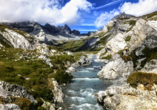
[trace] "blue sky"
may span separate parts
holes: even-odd
[[[95,24],[96,19],[102,14],[106,12],[109,13],[113,10],[117,10],[120,14],[122,12],[119,10],[119,6],[120,8],[123,4],[131,2],[129,3],[134,4],[138,4],[139,2],[139,0],[88,0],[92,5],[93,3],[93,9],[90,10],[90,12],[81,12],[81,18],[84,20],[82,21],[84,22],[73,25],[70,25],[71,29],[76,29],[80,31],[82,33],[87,33],[89,31],[95,31],[103,27],[104,26],[98,26],[98,28]],[[71,0],[64,0],[63,6],[64,5]],[[105,23],[110,20],[110,18],[109,19],[105,19],[106,21]],[[113,17],[112,15],[111,19],[112,18]]]
[[[150,13],[156,11],[157,11],[157,0],[0,0],[0,21],[3,22],[15,22],[30,21],[37,22],[41,24],[49,23],[49,24],[57,26],[60,25],[68,24],[69,25],[71,29],[75,29],[81,31],[81,33],[85,33],[89,31],[95,31],[101,28],[111,19],[115,16],[123,12],[137,16],[139,16]]]

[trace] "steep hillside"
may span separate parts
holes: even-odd
[[[148,14],[141,17],[137,17],[126,15],[123,13],[115,17],[104,27],[103,32],[110,35],[109,39],[106,41],[105,46],[102,50],[97,53],[97,58],[104,59],[108,60],[108,62],[98,74],[99,78],[110,79],[114,80],[116,79],[123,78],[128,81],[123,83],[126,84],[119,86],[114,86],[109,88],[105,91],[100,91],[97,95],[98,101],[105,109],[120,110],[137,110],[156,109],[156,100],[157,100],[156,96],[157,88],[156,89],[157,81],[157,73],[156,68],[157,56],[156,51],[157,53],[157,23],[156,18],[157,14],[155,11],[154,13]],[[109,26],[113,28],[109,33],[108,30]],[[148,101],[151,100],[152,102]]]

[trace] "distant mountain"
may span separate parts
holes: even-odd
[[[44,34],[48,40],[66,40],[70,38],[70,39],[74,39],[80,36],[80,32],[77,30],[71,30],[69,26],[65,24],[65,25],[60,27],[59,25],[58,27],[48,24],[48,23],[44,25],[44,26],[36,22],[32,22],[26,21],[28,22],[22,22],[6,23],[2,23],[12,28],[24,31],[33,35],[35,35],[39,37],[41,37],[40,34],[42,32],[43,32],[42,36]]]

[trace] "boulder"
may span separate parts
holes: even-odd
[[[81,56],[80,60],[70,66],[74,67],[85,66],[89,66],[93,63],[92,62],[88,60],[85,56]]]
[[[62,89],[54,78],[52,78],[48,80],[49,84],[49,86],[51,86],[54,97],[54,102],[63,103],[63,99],[64,95],[62,91]]]
[[[10,84],[6,82],[2,81],[0,81],[0,96],[1,96],[5,98],[9,96],[20,97],[29,99],[32,103],[35,102],[36,102],[34,98],[28,91],[25,87],[15,84]]]
[[[65,71],[69,73],[74,72],[76,71],[74,67],[70,67]]]
[[[104,91],[100,91],[95,95],[97,98],[99,103],[102,104],[103,108],[106,110],[155,110],[157,108],[157,104],[156,89],[157,89],[155,85],[154,85],[153,89],[154,87],[155,89],[151,91],[142,90],[145,89],[142,87],[144,87],[143,85],[139,85],[137,88],[137,89],[131,87],[127,84],[120,86],[116,86],[110,87],[106,90]]]
[[[41,55],[37,58],[41,60],[42,60],[48,65],[52,68],[53,66],[50,59],[45,55]]]
[[[21,110],[19,106],[15,104],[0,104],[0,110]]]
[[[134,69],[133,68],[133,63],[132,61],[128,61],[126,62],[121,58],[119,54],[115,54],[117,55],[113,55],[113,59],[103,67],[103,69],[97,74],[100,78],[109,79],[115,79],[119,77],[127,77],[132,73]]]

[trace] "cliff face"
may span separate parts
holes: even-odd
[[[28,49],[32,49],[33,47],[34,37],[31,35],[25,32],[11,28],[8,27],[2,24],[0,24],[0,31],[1,45],[8,47],[8,46],[11,47],[17,48]]]
[[[102,50],[98,52],[97,57],[101,59],[101,58],[106,59],[109,61],[98,74],[99,78],[110,79],[115,80],[115,79],[124,77],[126,79],[134,73],[133,75],[137,75],[139,73],[137,72],[142,72],[143,76],[139,76],[143,81],[143,83],[137,81],[138,83],[137,89],[133,88],[129,81],[128,84],[116,86],[111,87],[104,91],[101,91],[96,95],[99,103],[103,106],[105,110],[145,110],[149,109],[152,110],[157,108],[156,104],[156,93],[157,91],[155,82],[151,84],[151,87],[150,86],[150,83],[146,84],[143,84],[147,82],[141,78],[146,74],[150,75],[154,74],[155,75],[157,74],[156,70],[157,56],[157,21],[152,21],[150,17],[147,15],[141,18],[136,17],[122,13],[114,18],[106,25],[102,31],[103,32],[110,35],[106,41],[105,46]],[[131,76],[136,80],[137,77],[136,77]],[[152,16],[151,16],[153,19],[156,15]],[[144,78],[148,80],[149,81],[148,77]],[[147,87],[150,87],[149,90]],[[127,83],[126,81],[123,83]],[[128,85],[130,84],[131,86]]]

